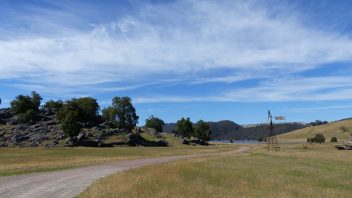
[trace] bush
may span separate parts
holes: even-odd
[[[17,116],[17,120],[18,122],[31,123],[35,122],[36,115],[39,110],[42,98],[41,97],[37,92],[33,91],[31,97],[22,95],[17,96],[15,100],[14,100],[10,103],[11,109],[11,111],[15,113]]]
[[[325,138],[326,139],[323,134],[319,133],[317,134],[316,134],[314,138],[307,138],[307,142],[308,142],[315,143],[313,142],[317,143],[321,143],[320,144],[325,142]]]
[[[200,120],[196,123],[194,131],[194,136],[200,140],[203,141],[209,141],[210,139],[210,128],[208,124],[202,120]]]
[[[175,133],[179,136],[190,138],[193,134],[193,130],[192,121],[191,123],[190,118],[183,118],[179,120],[178,120],[176,124],[176,126]]]
[[[336,137],[332,137],[330,141],[331,142],[337,142],[337,138]]]
[[[53,109],[56,111],[60,110],[63,106],[63,102],[60,100],[56,101],[52,100],[49,100],[49,102],[48,100],[44,106],[44,108]]]
[[[264,140],[264,138],[262,137],[260,137],[256,140],[259,142],[263,142]]]
[[[82,127],[81,122],[81,111],[79,107],[76,103],[71,100],[72,101],[67,101],[59,111],[57,114],[57,118],[59,121],[66,136],[71,137],[71,138],[78,135],[81,130]]]
[[[147,119],[146,118],[146,122],[145,126],[149,128],[154,128],[157,132],[161,132],[163,131],[164,121],[156,117],[154,117],[153,115],[151,116]]]
[[[90,126],[96,124],[96,123],[98,120],[98,113],[100,108],[98,103],[96,99],[89,97],[82,97],[84,98],[72,99],[71,102],[76,104],[78,107],[79,108],[80,120],[85,126]]]

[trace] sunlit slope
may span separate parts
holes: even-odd
[[[306,142],[308,137],[314,137],[317,133],[321,133],[326,137],[327,141],[330,141],[331,137],[335,137],[338,138],[338,142],[343,142],[348,140],[349,136],[349,134],[345,132],[341,129],[341,127],[345,127],[351,131],[352,131],[352,120],[343,120],[345,121],[340,121],[331,123],[324,125],[309,127],[302,129],[283,134],[278,136],[278,140],[281,141]]]

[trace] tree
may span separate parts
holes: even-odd
[[[81,130],[82,127],[81,122],[81,111],[77,103],[71,100],[72,101],[67,101],[63,106],[58,112],[57,114],[57,118],[59,121],[65,134],[71,138],[78,135]]]
[[[112,122],[116,123],[117,111],[117,109],[113,107],[106,107],[108,108],[104,108],[102,111],[102,117],[105,121]]]
[[[32,110],[36,111],[39,111],[39,109],[41,102],[42,98],[37,92],[33,91],[32,90],[32,95],[31,99],[34,109]]]
[[[195,137],[202,141],[209,141],[210,139],[210,128],[208,124],[202,120],[200,120],[196,123],[195,127],[194,132]]]
[[[184,119],[186,118],[181,118],[183,119],[178,120],[176,124],[176,128],[175,130],[176,134],[177,134],[183,137],[190,138],[193,134],[193,130],[192,121],[191,123],[190,118]]]
[[[136,126],[138,122],[138,118],[139,118],[136,114],[136,110],[132,104],[132,100],[128,97],[114,97],[112,100],[112,106],[104,109],[102,113],[103,113],[103,118],[107,121],[113,122],[116,123],[117,127],[124,130],[128,132],[131,132]]]
[[[332,137],[330,141],[331,142],[337,142],[337,138],[336,137]]]
[[[38,112],[42,98],[41,97],[37,92],[33,91],[32,93],[32,97],[28,96],[21,95],[17,96],[15,100],[14,100],[10,103],[11,109],[15,114],[25,113],[29,110],[33,110],[36,112]]]
[[[80,121],[84,123],[87,126],[91,125],[97,122],[98,118],[98,113],[100,108],[98,103],[96,99],[89,97],[82,97],[84,98],[80,98],[76,99],[77,98],[72,99],[72,102],[77,104],[77,105],[80,110]]]
[[[18,96],[17,96],[15,100],[14,100],[10,103],[11,109],[15,114],[26,113],[28,110],[33,109],[34,109],[34,106],[32,102],[30,97],[28,96],[20,95]]]
[[[149,128],[154,128],[157,132],[161,132],[163,131],[164,121],[158,118],[159,117],[154,117],[153,115],[151,116],[147,119],[146,118],[146,122],[145,126]]]
[[[44,106],[44,108],[54,109],[56,111],[60,110],[63,106],[63,101],[61,100],[53,101],[55,100],[49,100],[49,102],[48,100]]]
[[[37,117],[37,113],[38,113],[42,98],[37,92],[33,91],[31,97],[22,95],[17,96],[15,100],[14,100],[10,103],[11,107],[11,111],[15,113],[17,116],[17,120],[18,122],[29,123],[34,123]]]

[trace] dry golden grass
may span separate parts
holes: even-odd
[[[328,125],[323,125],[311,127],[309,127],[302,129],[283,134],[278,136],[278,140],[280,141],[284,141],[289,142],[289,141],[296,142],[306,142],[308,137],[314,137],[317,133],[321,133],[325,136],[327,141],[329,141],[333,137],[337,137],[339,142],[343,142],[348,140],[349,136],[349,134],[345,132],[343,132],[340,128],[343,126],[347,128],[352,131],[352,120],[344,120],[346,121],[342,121],[326,124]]]
[[[0,176],[4,176],[27,173],[62,169],[83,166],[102,163],[132,159],[163,156],[180,155],[184,155],[200,153],[209,153],[233,150],[234,146],[227,145],[229,146],[211,146],[207,147],[203,146],[195,146],[160,147],[125,147],[103,148],[89,148],[85,147],[69,148],[4,148],[0,149]]]
[[[351,197],[352,191],[352,152],[335,150],[331,145],[307,145],[297,144],[295,145],[284,145],[283,152],[267,152],[263,146],[257,148],[246,154],[216,157],[199,158],[159,165],[154,165],[116,174],[100,180],[85,191],[78,197],[177,197],[300,197]]]

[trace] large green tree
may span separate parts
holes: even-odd
[[[98,104],[96,99],[89,97],[82,97],[84,98],[80,98],[76,99],[77,98],[72,99],[72,102],[77,104],[77,105],[80,110],[80,121],[86,125],[86,126],[93,125],[97,122],[99,113],[99,108],[100,110],[99,104]]]
[[[165,123],[164,122],[163,120],[157,117],[154,117],[153,115],[151,116],[147,119],[146,118],[146,122],[145,126],[149,128],[154,128],[157,132],[161,132],[163,131],[163,127]]]
[[[81,121],[82,121],[81,116],[82,112],[77,103],[71,100],[72,101],[66,101],[64,105],[60,109],[57,114],[57,118],[59,121],[66,136],[71,137],[71,138],[77,135],[78,135],[81,130],[82,126]]]
[[[76,136],[80,132],[82,127],[97,123],[99,106],[95,98],[85,97],[83,98],[74,98],[65,102],[61,107],[60,103],[60,108],[56,114],[59,121],[62,126],[63,130],[67,136],[72,137]],[[56,106],[56,104],[53,105]]]
[[[202,120],[200,120],[196,123],[194,131],[194,136],[200,140],[205,141],[209,141],[210,139],[210,134],[211,134],[209,125],[205,122]]]
[[[128,132],[131,132],[136,126],[137,125],[139,116],[137,116],[136,111],[133,105],[132,106],[132,102],[131,98],[127,97],[114,97],[112,100],[112,106],[104,109],[103,112],[103,118],[107,121],[111,121],[115,123],[116,123],[117,127],[124,130]]]
[[[190,138],[193,134],[193,130],[192,121],[191,123],[190,118],[181,118],[181,119],[177,121],[176,125],[176,129],[175,130],[176,134],[181,136],[183,137]]]

